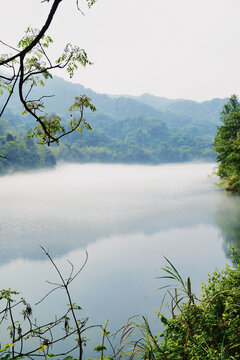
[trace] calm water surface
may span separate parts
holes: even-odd
[[[110,318],[110,330],[115,330],[125,323],[129,315],[142,314],[153,317],[154,311],[158,310],[163,295],[157,288],[163,286],[163,281],[154,279],[161,274],[160,267],[165,265],[164,255],[172,261],[184,277],[191,275],[194,290],[199,292],[201,282],[206,280],[207,274],[223,267],[227,260],[226,253],[227,243],[239,242],[239,228],[235,234],[229,235],[229,228],[232,228],[233,216],[229,212],[234,211],[238,225],[239,199],[230,197],[214,187],[213,181],[210,177],[215,164],[190,163],[153,166],[129,165],[72,164],[62,165],[52,170],[12,175],[0,178],[0,235],[1,251],[0,284],[1,288],[11,288],[21,291],[30,302],[35,303],[50,289],[45,280],[57,281],[54,272],[39,247],[40,244],[48,249],[66,276],[70,269],[65,259],[69,259],[77,268],[84,260],[84,247],[88,251],[89,257],[88,263],[71,288],[73,297],[84,309],[84,316],[90,316],[90,323],[101,323]],[[49,297],[47,312],[58,313],[66,302],[63,294]],[[44,314],[47,306],[43,303],[36,308]]]

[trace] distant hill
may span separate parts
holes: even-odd
[[[151,106],[161,111],[167,111],[174,114],[178,116],[185,116],[191,118],[191,121],[210,121],[215,124],[219,124],[219,114],[223,107],[223,106],[228,100],[227,98],[223,99],[216,98],[208,101],[200,102],[193,101],[189,100],[170,100],[165,98],[159,97],[154,96],[149,94],[144,94],[139,97],[135,98],[143,103]]]
[[[85,116],[91,124],[93,131],[89,132],[84,131],[81,135],[75,133],[63,138],[59,147],[54,146],[50,149],[51,155],[40,155],[39,147],[31,146],[32,151],[37,151],[39,160],[39,167],[44,166],[45,157],[49,167],[58,160],[86,162],[90,161],[105,162],[149,163],[153,164],[194,160],[215,160],[215,155],[212,151],[212,142],[216,131],[216,127],[220,122],[220,113],[227,99],[214,99],[209,101],[199,102],[187,100],[173,100],[146,94],[137,97],[129,96],[111,96],[104,94],[99,94],[78,84],[74,84],[57,77],[47,82],[45,88],[39,87],[35,89],[34,96],[39,97],[43,95],[54,95],[54,97],[46,98],[46,107],[47,111],[61,115],[65,121],[68,117],[68,109],[74,101],[74,97],[84,94],[91,98],[97,109],[95,113],[86,113]],[[32,119],[20,116],[22,109],[16,94],[9,104],[8,108],[3,117],[5,126],[0,127],[0,153],[6,154],[15,141],[21,143],[29,129],[36,125]],[[1,161],[0,172],[4,172],[5,166]],[[24,147],[29,146],[29,142],[24,141]]]
[[[91,98],[99,113],[102,113],[115,119],[121,119],[129,117],[142,116],[148,116],[155,117],[172,115],[172,122],[179,123],[176,119],[186,118],[188,122],[201,121],[209,121],[215,124],[219,123],[219,114],[227,99],[214,99],[209,101],[199,102],[188,100],[172,100],[147,94],[136,97],[124,95],[125,96],[112,96],[105,94],[100,94],[79,84],[74,84],[58,77],[54,77],[54,79],[48,81],[45,88],[40,86],[35,89],[34,95],[38,97],[43,94],[55,96],[49,99],[45,99],[48,111],[56,113],[66,117],[68,113],[67,109],[74,102],[74,97],[84,94]],[[18,114],[21,109],[21,104],[17,101],[17,97],[14,96],[8,107],[14,114]]]

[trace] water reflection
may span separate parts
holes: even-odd
[[[231,245],[240,252],[240,196],[235,195],[223,194],[223,197],[214,216],[217,224],[221,232],[221,236],[223,237],[224,241],[224,247],[226,255],[229,256],[229,245]]]

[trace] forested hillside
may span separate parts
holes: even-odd
[[[139,97],[123,96],[110,96],[103,94],[98,94],[77,84],[73,84],[57,77],[48,83],[47,95],[55,95],[45,101],[49,112],[61,115],[66,122],[69,117],[68,109],[74,101],[74,97],[84,94],[91,98],[97,109],[95,113],[86,112],[85,116],[92,127],[92,131],[83,130],[82,134],[74,133],[62,139],[59,146],[41,147],[27,137],[35,125],[32,119],[20,115],[22,111],[21,106],[14,96],[0,122],[0,154],[9,158],[0,160],[0,172],[4,173],[10,169],[14,170],[54,166],[57,160],[81,162],[113,162],[157,164],[161,163],[197,160],[215,160],[215,155],[212,149],[212,143],[216,131],[216,127],[219,123],[219,115],[227,99],[215,99],[200,103],[187,100],[171,100],[146,94]],[[35,92],[36,98],[41,96],[41,88],[36,88]]]

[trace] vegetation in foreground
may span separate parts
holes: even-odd
[[[179,286],[174,287],[174,291],[166,291],[170,297],[170,307],[172,315],[168,320],[163,314],[157,314],[164,326],[164,330],[155,336],[152,333],[147,319],[143,317],[141,322],[131,321],[124,327],[121,340],[122,346],[120,353],[121,358],[164,359],[174,360],[197,359],[202,360],[209,359],[213,360],[217,359],[228,360],[240,359],[240,258],[236,250],[232,250],[232,254],[234,269],[227,265],[225,269],[219,272],[215,272],[208,278],[208,284],[203,284],[201,299],[197,299],[191,290],[191,283],[189,277],[185,284],[175,267],[168,260],[168,265],[164,269],[167,275],[162,277],[179,282]],[[134,340],[130,340],[133,335]]]
[[[168,319],[166,315],[157,313],[162,324],[159,328],[163,328],[157,335],[153,334],[148,320],[144,317],[140,319],[133,318],[121,329],[117,333],[121,335],[120,344],[113,350],[110,339],[110,335],[105,326],[99,326],[102,330],[102,343],[93,349],[100,354],[100,359],[139,359],[159,360],[163,359],[176,360],[194,359],[203,360],[207,359],[216,360],[235,360],[240,359],[240,257],[237,251],[232,249],[233,269],[228,264],[223,271],[216,271],[209,276],[208,283],[202,285],[202,294],[200,300],[192,293],[190,279],[184,282],[174,265],[167,259],[167,265],[163,269],[166,275],[160,277],[176,282],[173,286],[169,285],[161,288],[167,288],[166,294],[170,296],[169,304],[171,315]],[[72,345],[72,349],[78,349],[78,359],[84,359],[83,348],[86,341],[85,332],[88,328],[86,319],[77,320],[76,314],[81,308],[72,302],[68,287],[69,283],[77,276],[73,274],[73,269],[68,279],[64,280],[61,274],[50,256],[46,253],[61,278],[61,284],[55,284],[56,288],[64,288],[69,300],[69,307],[64,315],[58,319],[42,326],[37,326],[31,318],[31,308],[29,304],[23,301],[14,304],[12,296],[17,293],[4,290],[1,291],[1,301],[6,304],[2,311],[1,328],[7,319],[11,322],[6,334],[10,334],[10,341],[1,346],[0,359],[4,360],[39,357],[45,358],[50,357],[62,357],[69,355],[65,359],[73,359],[71,351],[55,354],[53,350],[55,345],[73,335],[77,338]],[[21,302],[26,307],[21,314],[23,320],[12,320],[15,309]],[[57,339],[53,336],[55,327],[61,325],[63,334]],[[37,339],[40,343],[33,342],[33,351],[26,350],[25,343]],[[30,325],[27,330],[23,323],[24,317]],[[111,351],[113,352],[111,356],[104,356]],[[108,343],[110,349],[106,348]]]

